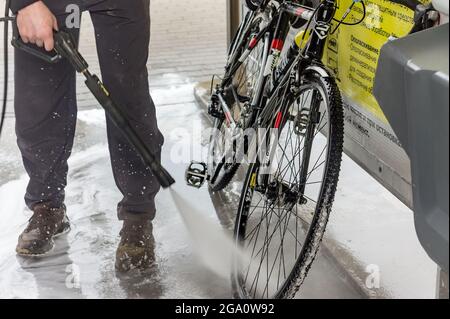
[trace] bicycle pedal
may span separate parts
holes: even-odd
[[[209,180],[209,176],[207,170],[207,166],[205,163],[192,161],[186,171],[186,175],[185,176],[187,185],[198,189],[202,187],[203,186],[205,182]]]

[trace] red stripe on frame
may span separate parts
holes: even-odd
[[[278,112],[276,119],[274,128],[277,129],[279,128],[281,123],[282,117],[282,113],[280,112]]]
[[[300,8],[296,10],[296,16],[301,16],[306,10],[307,9],[301,8]]]
[[[272,43],[272,49],[274,49],[280,51],[283,49],[284,41],[280,39],[274,39]]]
[[[231,114],[229,112],[225,112],[225,114],[227,125],[230,125],[231,123]]]
[[[255,47],[258,41],[257,42],[257,38],[253,38],[250,42],[249,44],[249,48],[252,49]]]

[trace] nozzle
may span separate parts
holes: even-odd
[[[154,174],[161,186],[162,187],[165,189],[166,189],[172,186],[176,182],[172,176],[160,165],[159,166],[152,169],[153,174]]]

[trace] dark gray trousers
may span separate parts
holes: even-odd
[[[25,197],[26,204],[31,209],[38,203],[47,202],[56,207],[60,207],[64,202],[68,168],[67,161],[71,153],[74,137],[77,114],[75,71],[66,60],[54,65],[50,65],[21,51],[15,50],[15,106],[17,139],[25,168],[30,178]],[[153,152],[160,156],[163,138],[158,128],[154,104],[149,93],[147,64],[150,32],[149,0],[48,0],[44,1],[58,18],[60,28],[65,29],[67,19],[66,7],[70,4],[78,4],[82,10],[90,13],[94,26],[98,54],[103,81],[117,103],[123,107],[130,121]],[[107,120],[108,143],[115,181],[124,198],[118,205],[119,219],[153,219],[155,214],[154,198],[159,190],[160,185],[149,170],[144,166],[139,157],[127,141],[111,122]],[[79,28],[66,29],[79,39]]]

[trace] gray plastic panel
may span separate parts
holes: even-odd
[[[382,49],[375,82],[374,93],[385,114],[411,160],[414,208],[417,233],[422,244],[430,256],[435,261],[448,273],[449,263],[449,75],[449,24],[442,26],[387,43]]]

